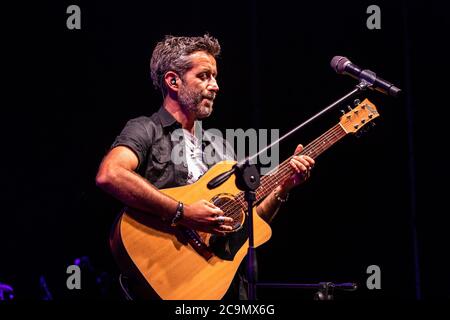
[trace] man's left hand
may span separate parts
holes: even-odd
[[[295,173],[283,182],[282,189],[287,192],[296,186],[302,183],[309,178],[311,170],[314,166],[315,162],[311,157],[304,155],[295,155],[301,152],[304,148],[300,143],[296,149],[292,158],[289,164]]]

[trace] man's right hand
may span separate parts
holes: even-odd
[[[200,200],[189,205],[184,204],[184,212],[183,219],[181,219],[179,223],[189,228],[209,233],[221,235],[225,235],[227,231],[231,231],[232,229],[231,224],[233,223],[233,219],[229,217],[225,217],[223,212],[220,208],[205,200]]]

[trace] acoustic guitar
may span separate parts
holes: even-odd
[[[231,169],[236,162],[232,161],[222,161],[213,166],[197,182],[185,186],[160,190],[165,194],[188,205],[204,198],[222,209],[225,215],[234,218],[233,230],[225,236],[218,236],[181,227],[171,227],[157,216],[127,208],[122,211],[113,228],[110,240],[111,249],[121,268],[128,269],[133,268],[151,287],[160,298],[174,300],[221,299],[228,289],[239,266],[246,255],[248,247],[246,216],[247,206],[243,192],[236,187],[234,175],[219,187],[211,190],[207,187],[208,182],[218,175]],[[366,98],[353,109],[342,116],[337,124],[310,143],[299,153],[315,158],[348,134],[355,133],[379,116],[376,107]],[[293,174],[288,158],[270,173],[261,177],[260,186],[256,191],[256,204],[272,192],[278,184]],[[260,246],[271,238],[271,227],[256,213],[255,206],[252,211],[254,226],[254,246]]]

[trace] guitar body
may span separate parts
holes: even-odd
[[[172,300],[221,299],[228,289],[240,264],[246,255],[248,250],[247,229],[244,222],[239,230],[224,237],[214,236],[210,234],[198,232],[197,234],[206,246],[205,250],[208,254],[203,255],[198,250],[194,250],[195,243],[189,242],[179,228],[170,227],[155,215],[141,213],[135,210],[125,209],[114,227],[111,240],[111,248],[116,259],[122,260],[119,247],[123,248],[135,267],[160,298]],[[236,186],[234,176],[214,190],[207,189],[207,183],[216,176],[231,169],[235,162],[231,161],[222,161],[214,166],[193,184],[180,187],[160,190],[165,194],[186,204],[190,204],[202,199],[211,201],[219,195],[230,195],[234,196],[241,192]],[[271,238],[271,228],[265,221],[261,219],[253,207],[254,235],[254,241],[255,247],[264,243]],[[215,254],[210,248],[209,243],[212,237],[221,238],[233,237],[235,234],[235,239],[226,244],[227,248],[220,248],[219,252],[228,252],[228,254]]]
[[[199,179],[196,183],[182,187],[160,190],[171,197],[186,204],[190,204],[203,199],[211,202],[222,209],[225,215],[233,217],[235,222],[234,231],[224,236],[218,236],[205,233],[199,233],[185,228],[168,226],[156,215],[142,213],[129,209],[125,209],[115,225],[111,236],[110,243],[114,256],[124,271],[132,271],[149,284],[161,299],[221,299],[229,287],[240,264],[246,255],[248,248],[247,232],[248,228],[245,218],[246,205],[241,192],[235,185],[235,176],[233,176],[217,188],[212,190],[207,189],[208,182],[220,174],[229,171],[236,162],[224,161],[215,165]],[[366,99],[340,118],[340,122],[306,146],[298,155],[303,154],[315,158],[349,133],[355,133],[379,116],[375,105]],[[293,174],[287,158],[272,174],[264,176],[261,180],[261,187],[256,191],[260,200],[267,195],[281,182]],[[253,207],[252,213],[254,224],[254,246],[259,246],[271,238],[271,227],[257,215]]]

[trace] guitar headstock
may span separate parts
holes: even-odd
[[[355,133],[379,116],[376,106],[367,99],[366,99],[360,103],[354,108],[348,112],[341,116],[339,123],[346,133]]]

